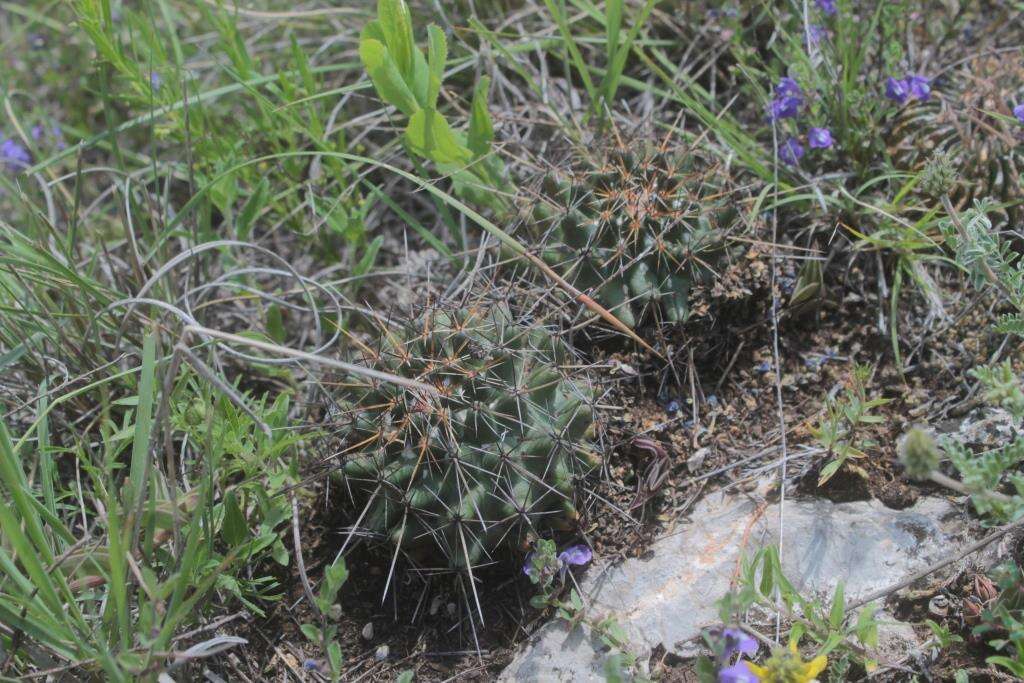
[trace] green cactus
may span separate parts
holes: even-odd
[[[572,495],[576,478],[594,464],[589,444],[594,432],[589,387],[566,376],[561,367],[569,360],[568,349],[555,337],[541,329],[518,325],[505,307],[493,306],[451,310],[431,309],[406,325],[382,324],[376,344],[365,346],[361,363],[436,387],[437,397],[387,383],[348,385],[345,411],[350,421],[347,439],[352,453],[341,471],[343,482],[362,511],[360,525],[385,535],[396,545],[411,552],[438,548],[453,568],[463,568],[512,556],[501,551],[522,546],[545,529],[570,527],[576,516]]]
[[[669,322],[685,321],[690,312],[689,297],[692,286],[708,282],[715,274],[715,263],[723,253],[724,238],[738,222],[741,215],[708,165],[698,155],[671,153],[654,147],[635,152],[619,149],[612,151],[603,162],[571,174],[569,180],[550,179],[547,190],[566,211],[555,217],[551,231],[543,237],[542,257],[569,281],[610,310],[631,328],[650,316]]]

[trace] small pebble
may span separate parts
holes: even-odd
[[[702,466],[707,456],[710,452],[710,447],[702,447],[693,453],[687,460],[687,468],[689,472],[693,473],[699,470]]]
[[[369,641],[373,639],[374,631],[373,622],[368,622],[363,628],[361,634],[363,639]]]
[[[378,661],[383,661],[387,659],[389,655],[389,649],[388,645],[384,644],[376,649],[374,657]]]
[[[943,617],[947,616],[949,609],[949,600],[943,595],[939,594],[934,596],[930,601],[928,606],[928,610],[931,615],[935,617]]]

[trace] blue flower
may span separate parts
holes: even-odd
[[[790,137],[783,144],[778,151],[779,159],[785,163],[791,165],[796,165],[804,155],[805,151],[803,147],[796,138]]]
[[[909,83],[905,80],[899,80],[893,77],[888,77],[886,84],[886,89],[885,93],[886,97],[900,104],[905,103],[909,97],[910,91]]]
[[[838,11],[835,0],[816,0],[816,4],[823,13],[830,16],[835,15]]]
[[[571,565],[577,566],[586,564],[591,561],[593,554],[591,549],[587,546],[582,544],[569,547],[560,553],[557,557],[564,567]]]
[[[0,161],[10,170],[14,170],[26,168],[31,165],[31,156],[28,150],[24,146],[12,139],[4,139],[0,144]]]
[[[923,101],[927,101],[930,97],[930,80],[922,76],[914,74],[908,74],[905,80],[911,95],[918,100]]]
[[[738,652],[748,656],[753,656],[758,651],[758,645],[756,640],[741,629],[731,628],[726,628],[722,633],[722,637],[724,641],[723,651],[720,657],[720,661],[726,661],[730,660],[732,656]]]
[[[826,128],[816,128],[812,127],[808,134],[808,144],[811,149],[827,149],[832,147],[833,143],[833,139],[830,131]]]
[[[1024,102],[1013,107],[1013,113],[1016,118],[1022,123],[1024,123]]]

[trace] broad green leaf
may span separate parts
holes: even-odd
[[[489,114],[487,101],[490,82],[489,77],[482,77],[477,83],[472,101],[468,134],[468,147],[476,157],[480,157],[489,153],[494,136],[493,125]]]
[[[469,149],[462,145],[443,117],[436,110],[417,110],[411,117],[406,132],[407,140],[414,152],[439,164],[462,166],[471,162],[472,155]]]
[[[232,548],[240,545],[247,540],[249,532],[247,521],[240,507],[234,491],[229,491],[224,500],[224,517],[221,530],[224,539]]]
[[[413,66],[413,52],[414,48],[411,17],[407,6],[403,0],[378,0],[378,15],[379,27],[383,34],[388,51],[392,54],[399,71],[406,81],[411,81]]]
[[[421,50],[415,48],[413,54],[413,62],[412,73],[409,81],[409,85],[416,101],[421,108],[426,108],[430,89],[430,83],[431,79],[429,66]]]
[[[300,630],[307,639],[312,642],[318,644],[320,643],[320,631],[315,625],[308,623],[304,623],[299,626]]]
[[[379,96],[386,102],[394,106],[407,116],[411,116],[419,109],[415,98],[403,78],[394,60],[385,46],[380,42],[374,39],[365,39],[360,42],[359,52],[361,59]]]
[[[429,78],[425,104],[425,108],[436,109],[437,102],[443,77],[444,69],[447,58],[447,44],[443,31],[432,23],[428,28],[429,45],[428,50],[428,58]]]
[[[825,465],[822,469],[819,476],[818,486],[824,485],[838,471],[839,467],[843,464],[843,460],[839,459],[836,459]]]

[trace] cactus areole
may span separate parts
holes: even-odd
[[[532,538],[554,528],[569,528],[577,518],[573,499],[575,479],[592,467],[593,424],[590,387],[569,377],[564,367],[571,358],[562,342],[541,328],[518,325],[504,307],[473,307],[454,311],[434,309],[403,325],[378,323],[380,330],[375,344],[364,346],[362,363],[435,386],[439,395],[431,396],[389,383],[346,379],[347,459],[340,474],[356,505],[360,527],[379,532],[400,548],[428,562],[432,550],[441,552],[451,568],[466,568],[510,558]]]

